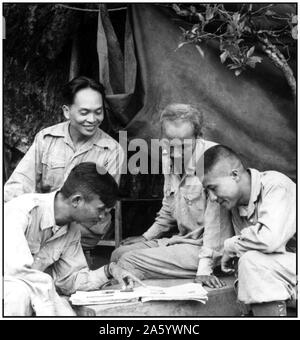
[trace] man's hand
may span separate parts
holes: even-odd
[[[129,237],[123,240],[123,241],[119,244],[123,246],[124,245],[128,245],[143,241],[147,241],[146,240],[144,236],[131,236],[133,237]]]
[[[109,266],[109,271],[112,276],[122,285],[122,289],[133,289],[134,287],[134,282],[136,282],[140,283],[141,281],[136,277],[132,274],[126,270],[125,270],[115,263],[113,261]]]
[[[213,275],[197,275],[194,281],[196,283],[202,283],[202,284],[211,288],[221,288],[227,285],[224,282],[215,276]]]
[[[221,270],[225,273],[230,274],[234,272],[235,271],[233,265],[233,257],[229,256],[225,251],[224,253],[221,260]]]

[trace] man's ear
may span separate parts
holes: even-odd
[[[62,108],[64,116],[66,119],[70,119],[70,109],[68,105],[63,105]]]
[[[240,173],[238,169],[233,169],[231,172],[231,176],[233,179],[234,180],[237,182],[241,181],[240,180]]]
[[[77,195],[77,193],[73,195],[72,195],[70,199],[71,199],[71,203],[74,208],[77,208],[80,204],[84,202],[84,200],[83,196],[79,193]]]

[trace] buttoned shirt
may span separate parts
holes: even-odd
[[[93,162],[102,167],[105,167],[112,176],[118,181],[120,176],[120,171],[124,158],[124,153],[120,145],[110,136],[100,129],[97,129],[96,133],[79,148],[76,150],[69,133],[69,126],[70,122],[66,121],[44,129],[37,134],[33,143],[4,186],[4,201],[6,202],[13,198],[25,193],[31,193],[35,192],[42,193],[54,191],[60,188],[69,174],[73,167],[83,162]]]
[[[98,289],[100,285],[106,282],[107,278],[102,268],[94,271],[90,271],[81,247],[80,240],[80,231],[67,225],[63,226],[57,226],[55,222],[54,207],[54,201],[56,192],[45,194],[25,194],[13,199],[4,205],[4,272],[5,276],[19,279],[26,282],[31,287],[33,292],[40,292],[44,301],[51,298],[47,297],[48,289],[42,289],[45,285],[45,275],[50,274],[58,291],[64,294],[68,295],[78,290],[91,290]]]
[[[251,177],[251,192],[248,206],[240,206],[233,208],[231,212],[233,225],[236,235],[225,242],[225,250],[232,256],[240,256],[244,253],[250,250],[256,250],[265,253],[284,253],[285,251],[296,252],[296,185],[288,177],[281,173],[274,171],[270,171],[260,172],[255,169],[249,169]]]
[[[168,244],[183,243],[187,243],[202,246],[199,255],[201,259],[209,259],[206,261],[202,260],[203,265],[199,263],[198,274],[210,274],[212,271],[213,258],[219,257],[223,249],[223,244],[225,239],[233,235],[229,213],[218,204],[207,199],[204,189],[201,182],[201,168],[199,172],[199,161],[207,149],[217,144],[201,139],[197,139],[194,152],[182,177],[175,172],[167,149],[163,151],[162,161],[164,172],[164,195],[162,206],[154,223],[143,235],[148,240],[161,238],[165,233],[172,232],[173,236],[168,240],[164,238],[160,241],[162,246],[164,241]]]

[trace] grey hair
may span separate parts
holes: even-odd
[[[195,136],[200,137],[202,136],[203,118],[203,114],[201,110],[197,106],[189,104],[173,103],[167,106],[161,113],[160,118],[160,122],[162,126],[162,130],[165,121],[173,121],[181,119],[191,122],[194,128]]]

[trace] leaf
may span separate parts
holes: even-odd
[[[270,16],[275,15],[277,14],[273,11],[268,9],[265,13],[265,15]]]
[[[204,53],[200,46],[198,45],[196,45],[195,44],[196,48],[201,56],[204,57]]]
[[[212,8],[208,6],[206,10],[206,20],[209,21],[214,17],[214,12],[213,8]]]
[[[229,64],[228,66],[231,70],[240,68],[240,65],[234,64]]]
[[[201,22],[203,23],[205,20],[202,14],[200,13],[196,13],[196,15]]]
[[[294,26],[291,32],[291,34],[293,38],[293,39],[297,40],[297,34],[298,36],[297,31],[297,26]]]
[[[244,28],[244,31],[250,33],[251,33],[251,31],[250,27],[246,25]]]
[[[240,14],[238,13],[234,13],[232,17],[234,24],[237,25],[240,19]]]
[[[292,18],[292,22],[293,24],[297,24],[298,18],[297,20],[297,15],[293,15]]]
[[[179,13],[179,15],[184,16],[189,16],[190,14],[191,13],[187,10],[181,10]]]
[[[174,11],[175,11],[178,15],[180,11],[180,7],[178,5],[174,4],[173,3],[172,7]]]
[[[247,55],[248,59],[253,53],[255,49],[255,46],[253,46],[248,50]]]
[[[197,13],[196,12],[196,7],[194,6],[190,6],[190,9],[193,14]]]
[[[183,42],[179,44],[177,48],[178,49],[179,49],[185,45],[192,43],[190,42]]]
[[[226,60],[228,56],[228,51],[224,51],[220,56],[221,63],[223,64]]]
[[[262,62],[262,58],[257,56],[253,56],[249,59],[255,63],[261,63]]]
[[[179,6],[175,4],[173,4],[172,7],[174,11],[175,11],[177,15],[184,16],[189,16],[190,14],[191,13],[187,10],[181,10]]]
[[[191,32],[195,34],[197,30],[198,32],[199,28],[199,24],[196,24],[192,27]]]
[[[237,39],[235,42],[237,45],[244,41],[244,39]]]

